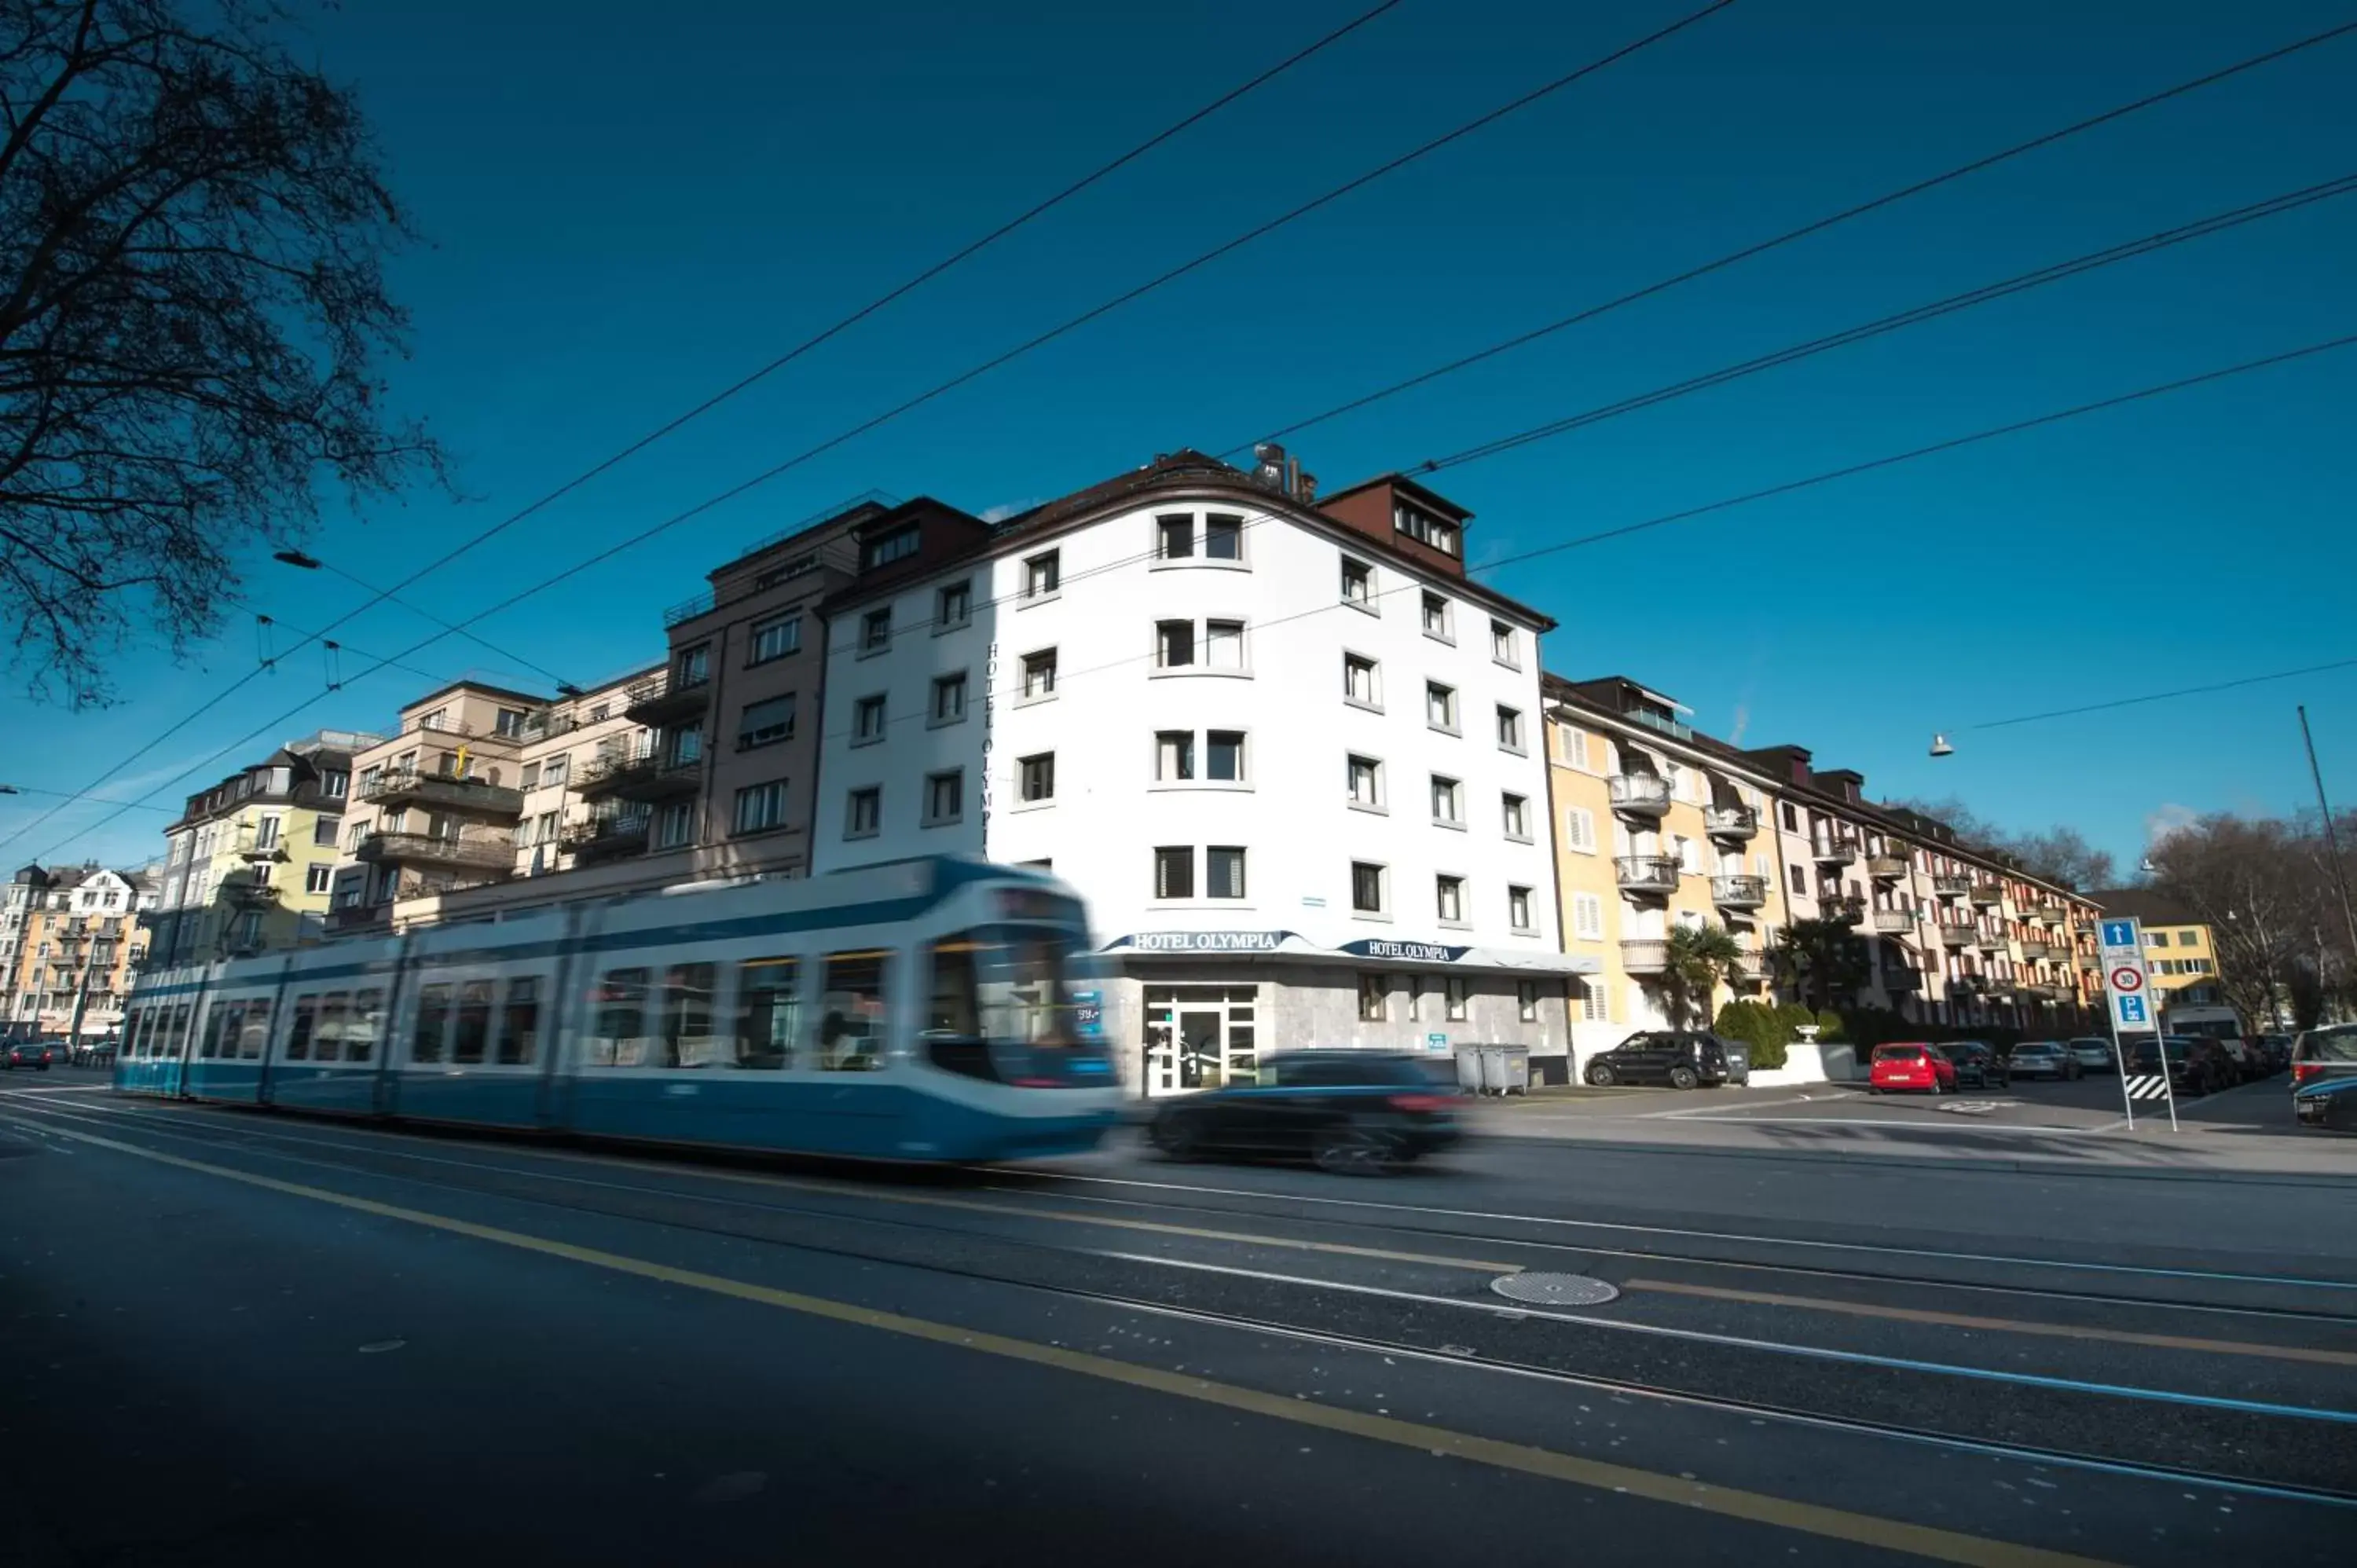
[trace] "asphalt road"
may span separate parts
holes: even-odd
[[[83,1074],[0,1083],[0,1563],[112,1565],[514,1560],[625,1563],[1437,1562],[2346,1563],[2357,1505],[2357,1184],[2146,1182],[2110,1176],[1751,1160],[1515,1138],[1480,1142],[1445,1166],[1383,1180],[1151,1160],[1129,1143],[1050,1167],[912,1176],[652,1158],[602,1150],[464,1140],[116,1098]],[[1620,1291],[1597,1307],[1517,1306],[1492,1288],[1501,1278],[1557,1273]]]

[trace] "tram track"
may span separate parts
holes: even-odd
[[[803,1203],[761,1200],[461,1160],[244,1125],[158,1126],[159,1115],[42,1105],[35,1115],[121,1133],[127,1119],[153,1135],[371,1180],[402,1182],[479,1200],[507,1199],[585,1217],[638,1222],[864,1263],[879,1263],[1247,1332],[1547,1380],[1566,1386],[2013,1458],[2344,1506],[2357,1506],[2357,1433],[2302,1418],[2357,1421],[2346,1412],[2215,1408],[2163,1391],[2043,1387],[1985,1369],[1861,1364],[1843,1367],[1841,1381],[1777,1374],[1771,1359],[1792,1363],[1802,1348],[1669,1330],[1670,1344],[1631,1348],[1632,1330],[1660,1337],[1659,1327],[1502,1305],[1469,1273],[1459,1295],[1375,1291],[1352,1298],[1353,1283],[1239,1270],[1209,1273],[1200,1262],[1075,1247],[908,1215],[855,1214]],[[1996,1386],[1953,1405],[1944,1425],[1916,1420],[1925,1382],[1968,1375]],[[372,1167],[369,1160],[456,1166],[475,1179],[448,1179]],[[2105,1434],[2104,1444],[2029,1441],[2027,1433],[2058,1428]],[[253,1145],[300,1140],[345,1157],[334,1160]],[[709,1173],[649,1165],[649,1175]],[[855,1228],[855,1237],[825,1236],[829,1226]]]

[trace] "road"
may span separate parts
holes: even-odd
[[[612,1563],[1465,1562],[2343,1563],[2357,1526],[2357,1180],[2153,1181],[2105,1170],[1770,1158],[1501,1135],[1438,1167],[1385,1179],[1152,1160],[1126,1139],[1092,1157],[1017,1171],[879,1175],[447,1137],[119,1098],[82,1073],[0,1083],[0,1563],[114,1565],[511,1560]],[[1555,1274],[1619,1291],[1596,1306],[1518,1305],[1497,1283]]]

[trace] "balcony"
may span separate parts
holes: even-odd
[[[476,779],[422,772],[394,772],[382,777],[360,793],[362,803],[393,810],[414,803],[435,809],[453,810],[483,816],[518,818],[523,808],[523,793],[521,789],[494,786]]]
[[[1988,985],[1982,976],[1975,975],[1960,975],[1948,979],[1944,988],[1952,997],[1970,997],[1985,994]]]
[[[1762,955],[1756,951],[1745,950],[1735,963],[1730,978],[1751,983],[1760,983],[1768,978],[1766,962]]]
[[[593,864],[640,852],[648,843],[648,822],[644,816],[597,820],[566,826],[561,841],[562,847],[582,865]]]
[[[2019,943],[2021,957],[2026,961],[2040,961],[2057,956],[2061,950],[2043,940],[2024,937]]]
[[[1641,975],[1663,973],[1668,967],[1667,941],[1660,939],[1633,939],[1622,940],[1620,944],[1622,968],[1627,973]]]
[[[1978,929],[1975,940],[1977,946],[1983,950],[1988,952],[2003,952],[2007,945],[2007,938],[2004,932],[1986,928]]]
[[[1666,779],[1654,774],[1622,774],[1610,777],[1608,781],[1610,808],[1623,814],[1657,820],[1666,814],[1672,803],[1671,789]]]
[[[651,802],[692,794],[702,785],[703,759],[668,763],[652,755],[636,757],[597,758],[585,772],[576,788],[583,799],[611,798]]]
[[[1712,878],[1713,901],[1719,908],[1734,909],[1758,909],[1767,902],[1768,888],[1765,877],[1747,875],[1718,875]]]
[[[1884,853],[1867,856],[1867,866],[1868,875],[1878,880],[1902,879],[1909,874],[1910,863],[1907,855]]]
[[[1886,965],[1882,972],[1882,987],[1889,992],[1919,992],[1922,989],[1924,977],[1921,969],[1908,965]]]
[[[1976,905],[1994,908],[2002,904],[2002,888],[2000,885],[1993,882],[1975,881],[1971,885],[1970,900]]]
[[[1938,929],[1942,940],[1952,947],[1969,947],[1976,941],[1979,934],[1976,927],[1969,923],[1954,923],[1942,922]]]
[[[330,929],[341,932],[365,930],[389,922],[389,905],[355,904],[337,908],[329,913],[328,923]]]
[[[232,904],[245,908],[264,908],[275,906],[281,898],[281,889],[266,882],[240,882],[226,884],[224,891]]]
[[[635,682],[627,692],[624,712],[631,721],[658,729],[688,718],[700,717],[706,710],[712,688],[708,672],[695,674],[676,671]]]
[[[1818,864],[1846,867],[1856,863],[1858,845],[1855,841],[1842,838],[1824,838],[1816,841],[1813,849],[1813,857]]]
[[[1932,884],[1934,896],[1944,898],[1958,898],[1969,897],[1974,884],[1969,876],[1944,875],[1932,876]]]
[[[353,854],[357,860],[380,864],[457,866],[487,871],[511,871],[514,864],[513,842],[505,834],[447,838],[419,833],[379,832],[366,835]]]
[[[237,853],[240,858],[249,863],[264,863],[283,862],[288,859],[287,846],[283,835],[274,834],[266,842],[262,842],[256,834],[250,832],[241,834]]]
[[[1867,908],[1864,899],[1845,895],[1820,896],[1819,901],[1820,918],[1824,919],[1853,924],[1863,918]]]
[[[1747,843],[1756,836],[1759,827],[1758,812],[1751,807],[1735,806],[1711,806],[1705,811],[1706,832],[1712,839],[1733,843]]]
[[[1624,892],[1667,894],[1676,889],[1682,870],[1676,857],[1657,855],[1631,855],[1617,857],[1615,863],[1618,886]]]
[[[1872,911],[1870,929],[1877,933],[1889,934],[1907,934],[1915,929],[1916,918],[1910,910],[1877,908]]]

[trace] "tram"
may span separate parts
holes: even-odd
[[[1042,874],[957,858],[925,858],[805,878],[665,890],[140,975],[132,993],[113,1079],[117,1090],[324,1115],[572,1134],[624,1141],[899,1161],[992,1161],[1068,1154],[1093,1147],[1116,1119],[1120,1093],[1109,1052],[1080,1025],[1073,993],[1092,965],[1084,907],[1071,888]]]

